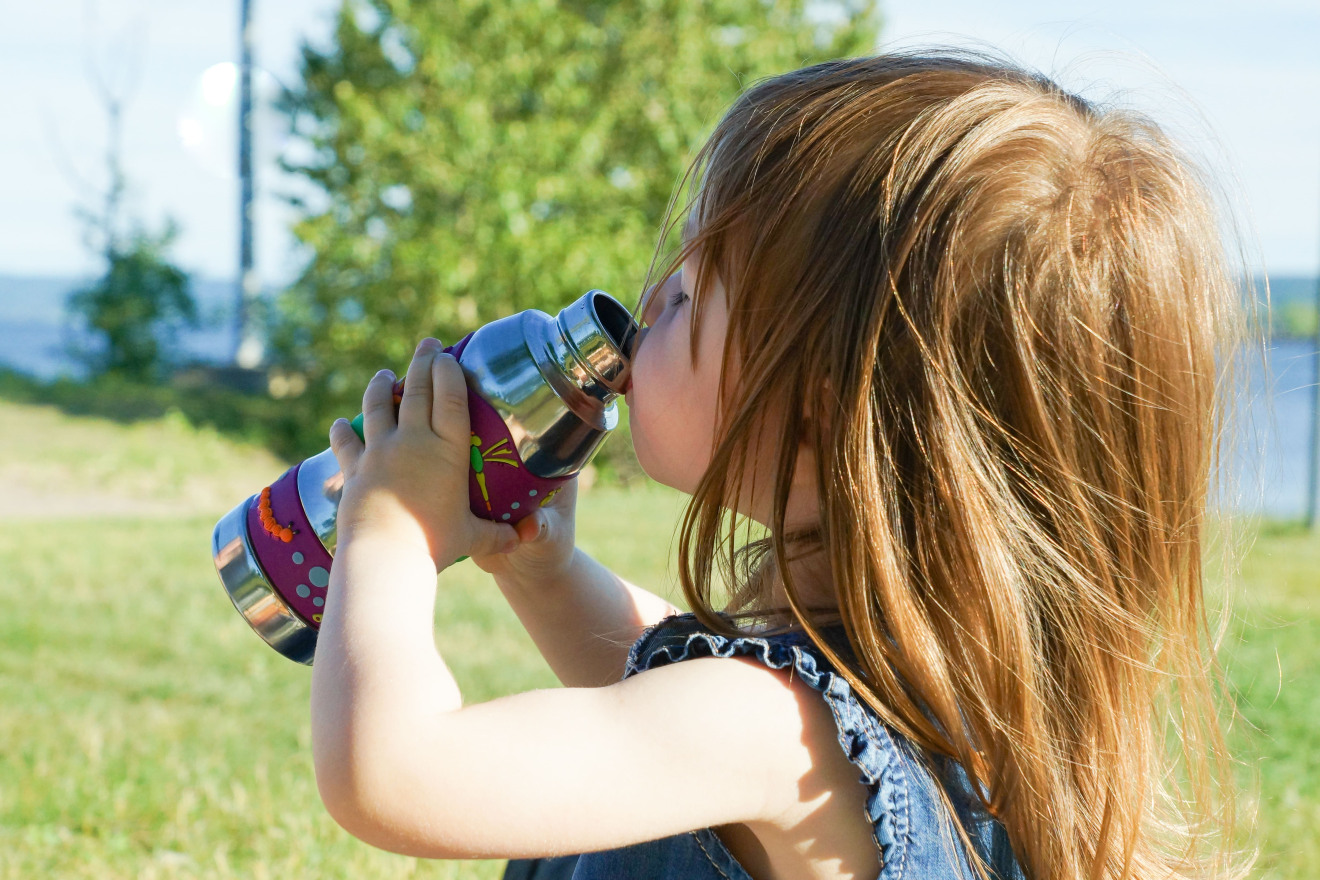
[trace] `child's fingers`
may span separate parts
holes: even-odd
[[[547,524],[544,513],[539,511],[535,514],[526,517],[514,524],[514,528],[518,535],[520,543],[529,543],[537,540],[547,532]]]
[[[396,426],[395,412],[393,398],[393,386],[395,377],[392,371],[386,369],[378,372],[369,382],[364,394],[362,410],[363,414],[363,433],[366,444],[370,445],[377,438],[382,438]]]
[[[431,428],[438,437],[459,443],[465,448],[469,446],[470,428],[470,416],[468,408],[467,385],[463,368],[451,354],[439,351],[431,364],[433,402],[431,418]]]
[[[330,445],[345,478],[351,478],[355,473],[358,460],[364,449],[363,443],[358,437],[347,419],[339,418],[331,426],[329,433]]]
[[[419,343],[408,369],[404,383],[402,398],[398,413],[398,423],[402,428],[419,429],[429,429],[433,402],[432,361],[442,347],[438,340],[428,337]]]

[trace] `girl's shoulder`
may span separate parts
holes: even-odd
[[[798,627],[765,628],[747,631],[738,636],[728,636],[712,631],[691,612],[672,615],[647,628],[632,645],[624,671],[625,678],[635,673],[693,657],[706,656],[741,656],[751,653],[771,667],[785,669],[793,665],[798,655],[792,654],[792,648],[802,648],[802,656],[821,662],[822,656],[805,631]],[[825,627],[823,631],[831,646],[849,660],[853,658],[852,651],[841,626]]]
[[[881,878],[892,880],[906,876],[971,877],[968,859],[953,823],[954,816],[966,831],[973,846],[1002,880],[1022,877],[1002,826],[982,809],[966,773],[957,762],[926,751],[879,719],[876,713],[856,695],[846,678],[838,673],[803,629],[795,628],[728,636],[711,631],[692,612],[668,617],[645,631],[631,648],[623,677],[693,659],[707,657],[740,658],[782,673],[810,688],[828,709],[837,743],[865,790],[865,811],[883,867]],[[844,662],[853,662],[854,655],[841,625],[822,629],[823,636]],[[719,718],[707,723],[736,725],[737,719]]]

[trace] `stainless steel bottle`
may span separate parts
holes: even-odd
[[[631,354],[638,328],[627,309],[603,291],[591,290],[553,317],[532,309],[488,323],[447,349],[458,359],[467,380],[471,428],[470,507],[477,516],[513,523],[536,511],[589,462],[619,419],[614,400],[627,389]],[[284,656],[311,665],[336,541],[336,516],[344,479],[332,450],[328,449],[287,470],[280,478],[233,509],[214,527],[212,543],[213,558],[223,586],[238,610],[263,639]]]

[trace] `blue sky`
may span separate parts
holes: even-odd
[[[133,82],[125,105],[123,150],[133,213],[157,225],[167,213],[184,229],[173,254],[182,267],[209,277],[232,277],[237,261],[237,185],[231,172],[233,140],[228,119],[207,117],[204,97],[225,79],[213,66],[237,60],[237,4],[181,0],[48,0],[7,4],[0,27],[0,205],[0,274],[77,275],[97,270],[83,246],[73,207],[104,185],[105,115],[86,70],[93,57],[110,83]],[[994,46],[1089,97],[1138,106],[1171,128],[1211,166],[1224,184],[1246,231],[1251,260],[1277,274],[1311,274],[1320,262],[1320,0],[1110,0],[1106,3],[1010,0],[994,4],[969,0],[888,0],[882,46],[937,42]],[[324,40],[336,0],[254,0],[258,63],[277,80],[294,76],[299,39]],[[300,258],[286,227],[292,218],[273,193],[296,186],[268,165],[275,149],[268,140],[259,174],[257,267],[265,283],[279,284],[295,274]]]

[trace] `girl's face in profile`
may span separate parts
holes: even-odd
[[[652,479],[691,495],[708,467],[715,444],[721,362],[728,326],[728,294],[717,277],[705,288],[695,370],[691,365],[690,338],[697,257],[693,256],[675,273],[649,290],[640,319],[643,327],[632,353],[631,386],[625,395],[635,453],[642,468]],[[770,499],[777,453],[768,438],[760,438],[749,453],[751,485],[744,483],[736,503],[737,511],[767,525],[770,521]],[[806,444],[801,447],[786,512],[786,525],[793,529],[817,523],[814,455]],[[814,607],[834,607],[827,561],[819,554],[794,565],[800,593]],[[731,388],[737,380],[737,374],[725,378]],[[772,595],[771,601],[783,605],[783,599]]]
[[[729,323],[729,296],[718,275],[700,289],[696,273],[700,254],[693,253],[678,271],[649,290],[641,315],[642,330],[632,352],[630,388],[625,395],[635,453],[641,467],[653,480],[692,495],[706,470],[715,447],[721,362]],[[774,439],[758,436],[753,448],[748,451],[749,469],[735,504],[725,500],[739,512],[767,525],[771,519],[770,502],[778,453]],[[798,451],[798,461],[788,499],[785,523],[796,528],[818,521],[814,455],[804,440]],[[691,294],[699,288],[705,296],[700,323],[695,370],[691,365],[690,333],[694,312]],[[736,387],[738,366],[736,353],[725,385]],[[771,414],[770,424],[778,424],[778,412]],[[685,242],[692,232],[691,220],[684,236]]]
[[[715,433],[720,364],[727,327],[727,306],[725,292],[718,280],[707,289],[708,299],[703,308],[695,370],[691,366],[690,337],[694,306],[690,297],[695,279],[695,256],[684,262],[683,268],[649,290],[641,317],[644,327],[632,354],[631,387],[625,397],[628,405],[630,429],[639,464],[652,479],[692,495],[710,460]]]

